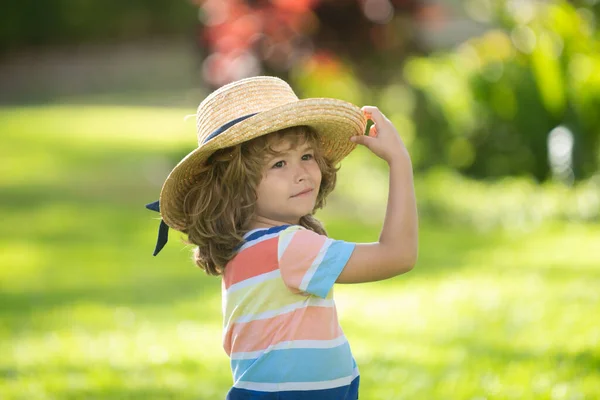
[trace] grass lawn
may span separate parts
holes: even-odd
[[[0,109],[0,216],[0,399],[223,399],[231,381],[228,359],[221,348],[220,281],[205,275],[190,262],[190,250],[175,232],[159,257],[151,257],[158,225],[155,214],[142,207],[157,198],[160,186],[172,166],[194,145],[194,120],[183,122],[183,116],[194,110],[147,108],[50,106]],[[342,324],[361,370],[361,399],[567,399],[600,399],[600,226],[550,223],[529,230],[479,232],[473,229],[442,226],[422,217],[419,265],[410,273],[385,282],[335,287]],[[386,196],[372,180],[362,163],[366,153],[358,151],[347,158],[340,173],[339,193],[322,215],[332,237],[354,241],[377,240]],[[365,200],[351,210],[345,197]]]

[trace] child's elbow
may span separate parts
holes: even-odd
[[[414,257],[404,265],[405,272],[408,272],[412,270],[416,265],[417,261],[417,257]]]
[[[417,257],[418,259],[416,248],[414,251],[406,252],[397,255],[396,259],[394,260],[395,270],[396,275],[398,275],[409,272],[415,267],[417,262]]]
[[[414,268],[417,262],[417,253],[418,253],[416,244],[411,246],[404,244],[406,245],[394,246],[387,245],[382,248],[382,254],[385,254],[384,258],[385,260],[383,264],[386,272],[387,278],[389,278],[409,272]]]
[[[398,274],[398,275],[409,272],[410,271],[415,267],[416,263],[416,257],[415,259],[405,260],[399,263]]]

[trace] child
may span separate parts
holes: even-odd
[[[376,107],[359,108],[343,101],[331,99],[298,99],[286,82],[272,77],[255,77],[232,83],[215,91],[200,104],[197,113],[199,147],[183,159],[170,174],[163,186],[160,197],[161,227],[156,254],[165,243],[168,226],[188,234],[188,241],[195,245],[195,262],[208,273],[222,276],[224,327],[223,346],[230,358],[234,384],[226,399],[336,399],[353,400],[358,398],[359,373],[348,343],[339,325],[332,291],[333,283],[356,283],[386,279],[413,269],[417,255],[417,218],[410,157],[393,125]],[[389,165],[390,174],[388,206],[379,242],[358,244],[328,238],[322,225],[312,214],[323,205],[328,194],[334,189],[338,164],[356,145],[364,145]],[[375,122],[368,135],[363,135],[368,117]],[[158,210],[158,201],[149,207]]]

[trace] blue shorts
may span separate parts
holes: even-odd
[[[330,389],[302,391],[292,391],[270,392],[256,391],[244,389],[233,388],[228,392],[226,400],[358,400],[358,390],[360,377],[358,376],[348,385]]]

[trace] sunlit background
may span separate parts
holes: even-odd
[[[151,257],[159,221],[144,205],[157,199],[163,181],[175,164],[196,145],[194,111],[211,90],[231,81],[255,75],[275,75],[287,80],[301,97],[336,97],[361,105],[376,105],[393,121],[409,149],[413,163],[421,224],[419,264],[408,274],[385,282],[335,287],[340,316],[361,372],[361,399],[551,399],[586,400],[600,398],[600,1],[489,0],[230,0],[24,1],[4,6],[0,15],[0,378],[0,399],[222,399],[232,383],[228,360],[221,346],[220,281],[204,275],[190,260],[190,248],[175,231],[159,257]],[[332,237],[353,241],[377,241],[386,206],[387,176],[385,165],[364,149],[358,149],[342,162],[337,189],[320,215]]]

